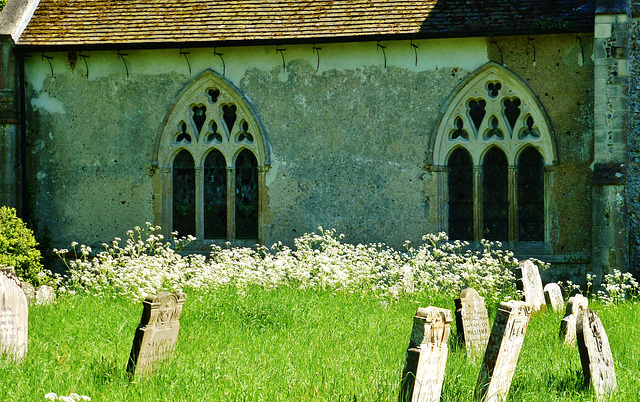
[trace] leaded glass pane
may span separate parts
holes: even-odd
[[[449,236],[451,239],[464,240],[473,240],[473,228],[474,224],[473,219],[473,168],[470,154],[464,148],[458,148],[450,155],[448,163],[449,214]]]
[[[195,178],[194,160],[190,153],[185,150],[181,150],[175,158],[173,165],[173,230],[178,232],[179,236],[196,235]]]
[[[534,147],[528,147],[521,155],[519,159],[517,171],[518,188],[518,239],[521,241],[544,241],[544,188],[543,159],[540,153]]]
[[[258,235],[258,177],[257,162],[255,157],[248,149],[241,152],[236,161],[235,178],[235,185],[236,197],[235,201],[236,233],[236,238],[241,239],[257,239]]]
[[[508,187],[508,168],[507,159],[503,151],[496,147],[492,147],[486,154],[483,161],[482,180],[483,216],[483,232],[482,237],[489,240],[499,240],[503,241],[508,240],[509,212]]]
[[[227,175],[226,162],[224,156],[219,151],[214,149],[206,158],[204,166],[204,237],[207,239],[223,239],[227,238]]]

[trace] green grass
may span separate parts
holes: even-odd
[[[83,296],[65,296],[53,305],[30,308],[29,351],[24,361],[17,365],[6,359],[0,360],[0,400],[41,400],[48,391],[64,396],[73,392],[89,396],[95,401],[227,400],[232,401],[396,401],[413,316],[418,306],[433,305],[454,310],[453,300],[417,294],[389,303],[370,295],[284,288],[275,290],[251,289],[242,294],[231,288],[209,293],[186,290],[188,297],[184,307],[178,343],[173,359],[157,369],[153,375],[130,382],[124,370],[143,306],[120,298],[99,298]],[[584,401],[593,399],[591,391],[582,387],[582,372],[577,348],[564,347],[558,335],[562,314],[547,313],[532,317],[512,385],[510,401]],[[620,391],[614,400],[640,400],[640,340],[637,319],[640,315],[640,305],[629,303],[611,308],[596,304],[591,307],[598,313],[607,331],[613,352]],[[442,401],[471,401],[481,361],[467,361],[464,348],[451,347]]]

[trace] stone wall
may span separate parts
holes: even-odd
[[[164,117],[180,91],[205,68],[221,72],[224,58],[225,76],[247,97],[265,128],[273,165],[267,173],[268,203],[264,243],[287,242],[320,226],[339,230],[351,242],[386,242],[399,248],[405,240],[419,241],[423,234],[437,230],[436,182],[428,168],[428,151],[439,117],[455,90],[469,74],[490,60],[501,62],[528,83],[546,109],[555,132],[558,158],[550,206],[558,220],[551,223],[552,260],[584,267],[590,256],[591,235],[590,170],[593,154],[593,86],[592,41],[588,35],[547,36],[433,40],[409,41],[385,42],[383,50],[375,42],[331,44],[282,46],[278,53],[275,46],[217,49],[222,58],[209,49],[187,49],[186,58],[178,49],[81,52],[49,53],[52,67],[39,53],[27,58],[26,72],[27,92],[28,181],[35,227],[39,240],[50,247],[66,247],[72,240],[96,245],[122,235],[131,227],[154,221],[154,148]]]
[[[628,212],[629,244],[629,270],[635,273],[636,279],[640,273],[640,3],[630,0],[629,15],[630,20],[629,27],[629,42],[628,46],[629,74],[628,98],[629,122],[628,128],[629,132],[627,139],[628,143],[629,161],[627,174],[626,196]]]

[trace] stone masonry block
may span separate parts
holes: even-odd
[[[594,29],[594,37],[597,38],[608,38],[611,36],[612,32],[612,27],[611,23],[597,23],[598,19],[596,17],[596,21]]]

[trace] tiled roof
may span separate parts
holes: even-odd
[[[30,22],[18,42],[19,45],[56,46],[221,42],[229,41],[330,40],[403,36],[425,37],[525,33],[570,32],[587,32],[593,29],[593,0],[339,0],[335,1],[285,0],[41,0]]]

